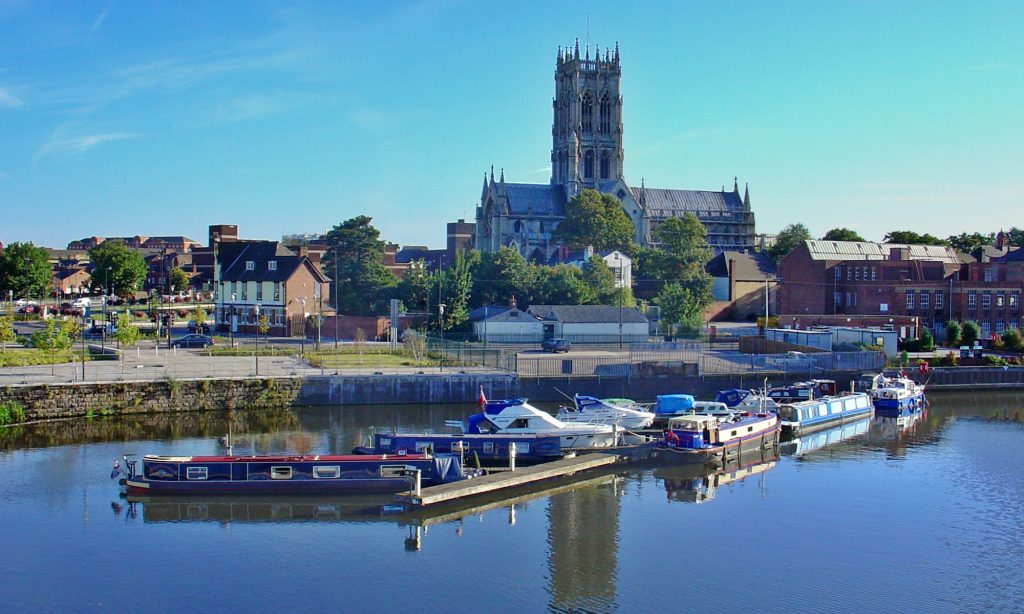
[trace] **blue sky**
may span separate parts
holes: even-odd
[[[186,234],[203,241],[210,223],[236,223],[245,238],[279,238],[282,233],[319,231],[358,214],[370,215],[386,240],[443,247],[445,222],[473,217],[484,172],[492,164],[514,182],[547,182],[554,63],[557,47],[579,40],[590,45],[621,46],[626,179],[653,187],[707,189],[749,181],[758,232],[772,232],[801,221],[817,236],[834,226],[854,227],[872,241],[897,228],[940,235],[1023,226],[1024,184],[1024,2],[458,2],[43,2],[3,0],[0,11],[0,240],[59,246],[85,235]]]

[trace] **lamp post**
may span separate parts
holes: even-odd
[[[439,302],[438,306],[439,316],[440,346],[439,371],[443,373],[443,363],[445,347],[444,346],[444,341],[443,316],[446,305]],[[440,294],[440,285],[439,287],[439,296]]]
[[[255,354],[255,370],[257,377],[259,374],[259,364],[258,360],[259,354],[259,318],[260,304],[256,303],[254,307],[256,319]]]
[[[301,355],[304,356],[304,350],[306,335],[306,329],[308,314],[305,310],[306,302],[305,296],[300,299],[303,316],[302,322],[302,326],[301,349]]]
[[[229,323],[228,324],[229,328],[229,332],[230,342],[232,349],[234,348],[234,341],[233,336],[235,324],[236,308],[235,303],[236,297],[235,293],[231,293],[231,307]]]
[[[338,289],[338,251],[340,246],[336,244],[335,248],[333,265],[334,273],[334,284],[333,288],[335,295],[334,307],[335,311],[334,320],[334,348],[336,354],[338,350],[338,329],[339,311],[338,306],[339,302]]]

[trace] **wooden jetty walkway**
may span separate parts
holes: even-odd
[[[583,471],[613,464],[618,461],[618,455],[603,453],[589,453],[574,457],[509,471],[489,474],[481,477],[424,488],[416,495],[412,493],[398,493],[397,498],[405,504],[418,507],[431,505],[495,491],[530,484],[542,480],[570,475]]]

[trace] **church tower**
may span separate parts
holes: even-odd
[[[623,162],[619,51],[617,43],[613,52],[605,48],[604,55],[595,47],[593,59],[588,45],[581,58],[578,39],[572,49],[558,49],[555,78],[555,97],[553,101],[553,115],[551,163],[552,172],[551,183],[565,186],[568,198],[574,196],[583,188],[597,188],[600,183],[620,179],[623,175]]]

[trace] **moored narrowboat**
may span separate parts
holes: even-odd
[[[137,461],[133,455],[125,455],[125,476],[121,481],[129,494],[284,494],[293,495],[314,494],[391,493],[409,489],[418,474],[421,485],[432,485],[461,480],[467,477],[456,455],[397,454],[385,455],[226,456],[170,456],[146,455],[142,457],[141,472],[136,472]]]
[[[744,413],[724,417],[696,414],[677,416],[670,419],[662,441],[658,445],[659,457],[671,461],[685,463],[724,463],[741,457],[747,453],[761,450],[767,447],[777,446],[779,437],[779,421],[776,413]]]
[[[845,422],[862,418],[871,414],[874,407],[868,394],[858,392],[844,395],[783,404],[778,409],[782,431],[794,435],[812,432]]]
[[[458,434],[412,433],[382,434],[374,434],[372,454],[420,453],[427,452],[461,454],[468,464],[469,459],[477,458],[484,464],[508,464],[510,446],[515,446],[517,463],[543,462],[560,459],[563,455],[559,435]]]

